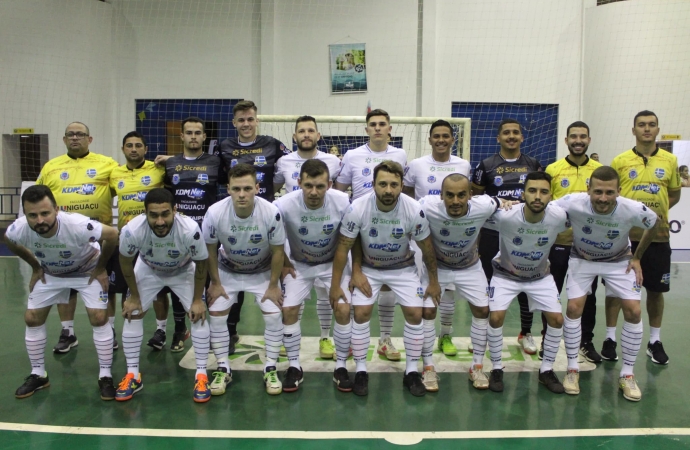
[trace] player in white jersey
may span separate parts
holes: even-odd
[[[295,132],[292,139],[296,142],[298,150],[277,160],[274,178],[274,192],[279,192],[284,183],[287,193],[300,189],[298,182],[301,166],[308,160],[315,159],[323,161],[327,166],[329,173],[329,180],[335,180],[340,167],[340,160],[337,156],[319,151],[316,145],[321,138],[315,118],[308,116],[300,116],[296,121]],[[317,299],[316,307],[321,329],[321,338],[319,342],[319,353],[321,358],[330,359],[334,357],[335,349],[332,342],[329,338],[333,313],[330,304],[327,289],[318,278],[314,287]],[[303,312],[304,303],[301,308]]]
[[[336,248],[342,215],[349,207],[349,197],[340,191],[330,189],[332,184],[328,166],[321,161],[313,159],[306,162],[301,166],[298,179],[301,191],[288,193],[275,202],[282,215],[289,247],[289,254],[284,257],[283,276],[284,291],[283,314],[284,333],[283,340],[290,366],[283,381],[283,392],[295,392],[303,379],[303,374],[299,360],[301,338],[300,319],[300,307],[309,296],[312,288],[317,280],[330,289],[332,273],[332,263]],[[342,301],[335,306],[337,320],[334,335],[338,348],[334,381],[339,390],[348,392],[353,389],[344,363],[349,355],[349,339],[341,338],[351,332],[350,305]],[[343,290],[347,291],[350,278],[348,273],[341,281]]]
[[[568,357],[568,372],[563,383],[568,394],[579,394],[579,380],[578,349],[581,338],[581,319],[586,298],[591,291],[592,280],[598,275],[605,281],[607,297],[620,297],[625,319],[622,331],[622,341],[623,366],[620,372],[619,385],[625,399],[638,402],[642,396],[633,373],[634,364],[640,348],[643,330],[640,307],[642,279],[640,260],[655,235],[658,224],[656,213],[642,203],[619,196],[620,188],[618,173],[610,167],[602,166],[593,171],[587,193],[572,194],[555,201],[569,214],[573,231],[573,244],[570,257],[566,288],[568,296],[568,303],[564,325],[564,336],[566,352]],[[634,226],[644,230],[639,244],[633,256],[630,248],[629,231]]]
[[[12,222],[5,235],[5,241],[9,249],[32,267],[27,308],[25,315],[25,342],[32,369],[31,373],[15,393],[16,398],[27,398],[37,390],[49,387],[50,383],[45,367],[44,357],[47,338],[45,322],[53,304],[67,304],[72,288],[82,295],[93,331],[93,337],[99,361],[100,371],[98,381],[101,399],[114,400],[115,390],[111,373],[113,350],[113,334],[108,322],[107,311],[108,276],[105,270],[106,264],[117,245],[118,229],[98,223],[80,214],[59,211],[55,198],[49,188],[43,184],[29,187],[23,194],[21,198],[25,216]],[[102,240],[101,248],[96,242]]]
[[[129,288],[129,294],[123,305],[122,315],[125,319],[122,334],[123,345],[127,366],[127,373],[117,389],[116,400],[125,402],[144,387],[139,369],[140,351],[143,338],[143,318],[161,290],[168,288],[178,296],[191,321],[191,334],[197,366],[192,399],[198,403],[208,402],[211,396],[206,370],[209,348],[210,333],[203,296],[208,266],[208,254],[197,223],[192,219],[177,212],[173,194],[164,188],[155,188],[147,193],[144,202],[145,213],[134,218],[122,229],[119,247],[122,273]],[[134,266],[134,259],[138,253],[138,263]]]
[[[476,389],[488,389],[488,379],[483,370],[483,360],[486,349],[486,339],[489,311],[487,292],[488,285],[480,263],[477,249],[479,230],[503,202],[497,198],[484,195],[472,197],[470,182],[465,174],[452,174],[446,176],[442,183],[440,195],[431,195],[421,198],[420,203],[429,223],[438,269],[439,283],[442,289],[454,288],[454,291],[445,290],[444,298],[450,292],[450,301],[455,302],[453,294],[455,292],[468,301],[472,317],[472,324],[470,334],[473,345],[473,362],[469,372],[469,377]],[[427,391],[438,391],[438,383],[432,356],[436,333],[435,327],[436,307],[432,306],[423,309],[424,343],[422,354],[424,370],[422,377]],[[444,301],[443,296],[438,308],[443,312]],[[427,282],[425,273],[422,277],[423,286]]]
[[[418,200],[427,195],[440,195],[443,180],[449,173],[458,173],[469,178],[471,169],[469,162],[451,154],[454,141],[453,130],[452,126],[446,120],[438,120],[431,124],[429,142],[432,149],[431,155],[426,155],[411,161],[405,171],[403,192],[408,195]],[[441,329],[438,345],[440,350],[447,356],[453,356],[457,354],[457,349],[452,341],[452,325],[455,307],[453,285],[449,285],[449,290],[445,290],[439,305]],[[418,267],[422,266],[419,256],[416,261]]]
[[[384,283],[391,288],[401,306],[405,318],[404,339],[407,361],[403,383],[415,397],[425,395],[426,390],[416,366],[421,355],[423,340],[422,307],[437,304],[440,297],[440,287],[438,282],[436,261],[429,231],[429,224],[418,202],[402,194],[403,167],[395,161],[385,161],[374,168],[374,192],[354,201],[343,218],[338,245],[333,264],[333,275],[330,293],[331,303],[335,306],[340,299],[348,300],[340,286],[347,260],[348,251],[354,246],[356,238],[361,237],[361,253],[353,252],[352,282],[354,289],[352,296],[355,322],[352,327],[351,343],[356,364],[356,372],[353,390],[356,395],[368,395],[368,375],[366,369],[366,362],[370,339],[370,319],[376,297]],[[418,242],[430,280],[426,291],[422,288],[414,263],[414,256],[409,244],[411,239]]]
[[[407,164],[407,158],[404,150],[389,145],[391,130],[389,113],[381,109],[374,109],[367,114],[365,131],[369,137],[369,142],[365,145],[349,151],[345,155],[342,161],[341,168],[335,183],[335,188],[342,191],[346,191],[348,187],[352,187],[352,196],[353,200],[361,197],[373,191],[373,168],[384,160],[395,161],[405,168]],[[388,286],[383,286],[378,299],[378,307],[380,326],[380,337],[377,349],[377,353],[385,355],[387,359],[396,361],[401,359],[401,354],[394,346],[390,338],[394,320],[395,296]]]
[[[499,252],[492,261],[494,272],[489,289],[489,299],[490,317],[487,335],[493,369],[489,377],[489,389],[495,392],[503,392],[503,367],[502,363],[503,325],[508,308],[517,294],[523,292],[527,295],[530,313],[539,308],[546,317],[547,327],[544,339],[544,353],[539,375],[539,382],[543,384],[552,392],[559,394],[564,392],[563,386],[554,372],[553,367],[563,332],[563,319],[559,294],[553,278],[549,271],[549,252],[559,233],[569,228],[567,214],[562,208],[550,203],[551,197],[551,176],[544,172],[532,172],[526,175],[522,197],[525,203],[514,206],[509,211],[499,210],[490,219],[500,236]]]
[[[228,358],[229,333],[226,324],[227,317],[240,291],[253,293],[265,321],[264,337],[266,354],[264,373],[264,381],[268,395],[276,395],[282,393],[282,385],[278,377],[276,366],[283,337],[281,310],[283,299],[280,283],[280,277],[284,259],[285,232],[278,208],[258,196],[259,188],[256,171],[252,165],[241,163],[234,166],[228,173],[228,187],[229,197],[211,206],[204,217],[202,227],[209,254],[209,273],[211,282],[207,291],[212,348],[218,363],[218,370],[213,373],[214,380],[211,384],[212,395],[222,395],[231,380],[231,371]]]

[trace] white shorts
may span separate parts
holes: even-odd
[[[456,296],[466,300],[473,305],[479,307],[489,306],[489,300],[487,292],[488,284],[480,260],[473,265],[464,269],[454,270],[438,268],[438,274],[439,284],[443,290],[456,290]],[[422,284],[425,289],[428,284],[428,275],[426,270],[423,270]]]
[[[96,309],[107,309],[108,297],[107,292],[102,291],[102,287],[98,280],[94,280],[89,286],[88,281],[91,276],[77,277],[70,277],[66,278],[53,276],[45,274],[46,283],[44,284],[39,280],[34,287],[33,291],[29,295],[28,300],[27,309],[38,309],[62,303],[69,302],[70,290],[74,289],[80,293],[87,308]]]
[[[577,298],[588,295],[591,291],[591,285],[594,277],[599,276],[605,281],[606,296],[617,297],[626,300],[641,300],[641,287],[637,285],[635,273],[631,270],[629,273],[625,273],[629,262],[628,260],[615,262],[601,262],[589,261],[579,258],[570,258],[569,260],[569,264],[566,287],[568,299]]]
[[[434,307],[433,301],[429,298],[425,300],[423,297],[425,292],[420,282],[417,272],[416,267],[413,266],[402,269],[396,270],[379,270],[366,267],[361,268],[367,278],[372,290],[372,298],[367,298],[357,287],[352,294],[352,304],[355,306],[362,306],[373,305],[383,285],[387,285],[395,293],[396,303],[406,307]]]
[[[134,266],[134,272],[142,306],[142,312],[146,312],[151,306],[157,295],[163,288],[167,287],[178,296],[181,303],[188,313],[193,300],[194,288],[195,263],[193,261],[179,272],[174,272],[174,274],[168,274],[155,271],[145,263],[141,262]]]
[[[279,313],[280,309],[271,300],[261,301],[270,283],[271,270],[254,274],[239,274],[219,269],[219,275],[221,284],[229,298],[220,297],[209,307],[209,311],[223,311],[228,309],[237,302],[237,297],[239,292],[247,292],[252,293],[255,297],[255,301],[263,313]]]
[[[423,262],[423,257],[422,252],[418,245],[416,241],[410,239],[410,247],[414,252],[414,259],[418,274],[425,287],[426,285],[423,281],[425,276],[427,275],[426,267]],[[443,288],[444,290],[448,290],[455,291],[455,284],[448,284],[447,287]]]
[[[314,266],[298,262],[293,262],[296,274],[296,279],[289,275],[283,280],[283,285],[284,299],[283,306],[286,307],[301,305],[305,300],[310,298],[310,293],[313,286],[315,286],[318,280],[325,289],[330,290],[332,277],[332,262],[322,264]],[[341,287],[350,301],[348,287],[350,279],[349,267],[345,267],[341,281]]]
[[[562,307],[553,276],[549,274],[545,277],[534,281],[519,282],[494,275],[491,280],[489,289],[489,303],[490,311],[504,311],[508,309],[513,300],[519,293],[523,292],[528,296],[529,311],[540,310],[544,312],[562,313]]]

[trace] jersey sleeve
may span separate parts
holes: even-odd
[[[633,202],[637,204],[632,206],[634,212],[636,210],[632,221],[634,225],[641,228],[646,230],[652,228],[655,224],[658,218],[657,214],[652,210],[640,202]]]
[[[352,185],[352,170],[350,162],[350,158],[348,158],[348,153],[346,153],[341,163],[341,167],[337,177],[336,182],[347,185]]]
[[[415,185],[415,176],[413,168],[413,162],[410,162],[404,169],[403,185],[407,187],[414,187]]]
[[[474,171],[472,178],[472,183],[478,186],[482,187],[486,187],[488,184],[486,180],[486,176],[484,162],[480,161]]]
[[[429,222],[426,217],[426,215],[421,207],[418,207],[416,214],[413,217],[411,221],[411,229],[409,230],[412,236],[412,239],[416,241],[421,241],[427,238],[430,234]]]
[[[6,239],[12,243],[16,245],[24,245],[21,239],[21,235],[20,226],[15,222],[10,225],[5,234]]]
[[[185,234],[185,244],[189,253],[190,253],[192,260],[199,261],[204,260],[208,258],[208,251],[200,230],[198,224],[192,220],[193,226],[190,231]]]
[[[282,158],[279,158],[276,163],[276,167],[274,172],[273,183],[276,184],[283,184],[285,183],[285,179],[283,174],[284,166]]]
[[[86,244],[91,242],[95,242],[101,239],[102,231],[102,225],[100,222],[84,217],[76,224],[76,231],[70,225],[71,230],[76,232],[77,239],[80,244]]]
[[[351,204],[346,211],[344,215],[341,223],[340,232],[343,236],[350,238],[356,238],[360,231],[362,223],[361,222],[362,219],[361,216],[355,208]]]
[[[273,217],[269,221],[269,225],[268,240],[270,245],[284,245],[286,241],[282,215],[276,206],[273,210]]]
[[[218,223],[213,209],[209,209],[206,213],[202,222],[202,231],[205,243],[208,244],[218,244],[217,229]]]
[[[129,257],[135,256],[140,249],[141,246],[139,241],[134,234],[133,230],[130,229],[130,224],[125,225],[121,231],[119,242],[119,252],[123,255]]]

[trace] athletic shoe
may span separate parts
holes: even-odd
[[[471,341],[468,343],[467,350],[469,353],[473,353],[473,344]]]
[[[230,336],[230,338],[231,342],[234,344],[238,343],[240,340],[240,336],[236,333]]]
[[[47,373],[42,377],[36,374],[32,374],[25,378],[25,382],[17,389],[15,393],[15,397],[20,399],[28,397],[34,394],[35,391],[45,388],[49,387],[50,385],[49,379]]]
[[[415,371],[404,375],[403,382],[404,387],[407,387],[412,395],[419,397],[426,395],[426,388],[419,373]]]
[[[283,357],[287,357],[287,353],[286,349],[282,344],[279,350],[279,356]]]
[[[638,386],[635,379],[634,375],[628,375],[619,378],[619,388],[623,391],[623,395],[625,399],[632,401],[640,401],[642,396],[641,391]]]
[[[331,340],[332,339],[327,338],[323,338],[319,340],[319,354],[320,358],[325,359],[333,359],[335,355],[335,349],[334,345]]]
[[[540,344],[540,347],[538,353],[538,358],[539,360],[543,360],[544,350],[544,338],[542,335],[542,340]]]
[[[72,347],[78,346],[78,341],[76,335],[69,335],[69,330],[62,329],[58,343],[54,346],[53,351],[56,353],[65,353],[69,352]]]
[[[133,374],[129,373],[122,379],[119,385],[114,398],[118,401],[126,401],[132,398],[134,394],[140,391],[143,387],[143,382],[141,378],[141,374],[139,374],[139,378],[135,380]]]
[[[113,377],[101,377],[98,381],[101,399],[107,401],[114,400],[116,395],[116,390],[114,386]]]
[[[236,333],[230,336],[230,344],[228,344],[228,356],[236,354],[235,353],[236,348],[235,346],[239,341],[240,343],[240,335]]]
[[[438,348],[444,355],[449,356],[455,356],[457,353],[457,347],[453,344],[451,335],[444,335],[438,338]]]
[[[503,377],[503,369],[495,369],[491,371],[489,377],[489,384],[488,386],[491,391],[496,392],[501,392],[504,390]]]
[[[579,353],[585,360],[596,364],[602,362],[602,356],[596,351],[594,346],[592,342],[581,343]]]
[[[166,343],[166,332],[161,329],[157,329],[147,343],[147,345],[158,351],[162,350]]]
[[[347,369],[345,367],[341,367],[333,372],[333,382],[335,383],[335,387],[341,392],[352,392],[352,381],[350,381],[350,374],[347,373]]]
[[[490,384],[489,379],[486,374],[483,370],[483,365],[471,365],[469,372],[469,380],[473,382],[473,387],[479,390],[484,390],[489,388]]]
[[[196,376],[194,388],[193,393],[193,398],[194,402],[200,403],[204,403],[209,401],[212,395],[212,393],[209,388],[207,375],[203,374],[197,374]]]
[[[368,395],[368,373],[365,371],[356,372],[353,389],[353,394],[360,396],[364,396]]]
[[[559,380],[553,370],[549,370],[547,371],[539,373],[539,382],[545,385],[548,390],[556,394],[560,394],[565,392],[563,384]]]
[[[617,343],[613,339],[607,338],[603,343],[601,352],[601,356],[604,360],[611,361],[617,361],[618,357],[616,351]]]
[[[225,393],[227,387],[231,384],[232,380],[232,371],[228,372],[228,370],[224,367],[220,367],[212,373],[213,379],[210,386],[211,395],[215,396],[222,395]]]
[[[264,376],[263,375],[264,383],[266,388],[266,392],[270,395],[279,395],[282,391],[282,384],[279,379],[277,374],[277,370],[275,366],[272,366],[265,369]]]
[[[426,391],[433,392],[439,392],[439,387],[438,383],[439,379],[434,366],[425,366],[423,372],[421,379]]]
[[[579,382],[579,371],[574,369],[568,369],[563,381],[562,385],[566,394],[574,395],[578,395],[580,393]]]
[[[183,351],[185,347],[184,342],[186,340],[190,337],[190,331],[185,329],[181,331],[175,331],[173,335],[173,339],[171,345],[170,351],[175,353]]]
[[[290,366],[285,373],[282,390],[285,392],[294,392],[298,390],[300,384],[304,382],[303,369]]]
[[[119,344],[117,340],[117,335],[115,330],[113,327],[113,349],[114,351],[119,349]]]
[[[379,339],[377,351],[378,354],[383,355],[390,361],[399,361],[401,357],[400,353],[395,347],[392,342],[390,337],[383,339],[384,340]]]
[[[518,342],[522,347],[525,353],[530,354],[528,355],[533,355],[537,353],[537,348],[531,333],[528,333],[524,335],[521,332],[518,336]]]
[[[661,341],[656,341],[654,344],[648,343],[646,354],[651,358],[652,362],[662,365],[667,365],[669,361],[669,358],[664,350],[663,345]]]

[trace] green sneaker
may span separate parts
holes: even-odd
[[[279,352],[279,356],[283,357],[287,357],[287,352],[285,347],[281,345]]]
[[[279,395],[282,391],[282,384],[278,377],[276,366],[272,366],[267,368],[264,374],[263,378],[266,388],[266,392],[270,395]]]
[[[335,350],[334,346],[332,342],[329,338],[322,338],[319,342],[319,352],[320,358],[325,359],[334,359]]]
[[[457,353],[457,347],[453,344],[451,336],[446,334],[438,338],[438,348],[444,355],[449,356],[455,356]]]
[[[217,371],[213,372],[213,380],[210,385],[211,395],[215,396],[224,394],[227,386],[231,384],[232,378],[232,373],[227,371],[224,367],[220,367]]]

